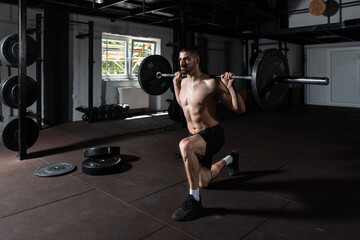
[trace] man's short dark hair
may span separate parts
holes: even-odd
[[[200,57],[200,53],[198,49],[195,47],[183,47],[180,52],[187,52],[192,53],[190,54],[194,57]]]

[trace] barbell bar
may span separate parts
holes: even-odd
[[[288,89],[288,83],[325,85],[328,85],[329,81],[328,77],[300,77],[290,76],[290,72],[286,57],[285,57],[279,49],[267,49],[259,54],[254,63],[251,75],[249,76],[233,76],[234,79],[247,80],[251,80],[251,87],[254,98],[259,106],[265,109],[275,109],[280,107],[284,102],[287,97]],[[174,74],[168,61],[163,57],[159,55],[152,55],[145,58],[140,64],[138,78],[141,88],[147,93],[151,95],[160,95],[167,91],[171,84]],[[220,75],[208,75],[212,78],[220,78]]]
[[[273,80],[275,84],[280,83],[290,83],[307,84],[328,85],[329,81],[330,80],[326,77],[310,77],[290,76],[278,76],[274,75]],[[172,78],[176,75],[172,73],[165,73],[157,72],[156,74],[156,78],[161,79],[159,78],[166,77],[172,77]],[[234,79],[247,80],[252,80],[252,76],[239,76],[235,75],[231,77]],[[221,75],[211,75],[210,73],[209,78],[221,78]],[[184,74],[180,75],[184,78],[188,75]]]
[[[176,75],[172,73],[165,73],[157,72],[156,74],[156,78],[161,79],[159,78],[166,77],[173,77]],[[235,75],[231,77],[234,79],[240,79],[247,80],[251,80],[251,76],[237,76]],[[211,78],[221,78],[221,76],[219,75],[207,75]],[[182,74],[182,76],[183,78],[187,76],[186,74]]]

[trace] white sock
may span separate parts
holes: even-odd
[[[224,159],[226,163],[226,165],[228,165],[232,163],[233,161],[233,157],[231,155],[227,155],[229,156],[224,157]]]
[[[199,190],[199,188],[195,190],[190,189],[189,194],[193,196],[194,197],[196,201],[200,201]]]

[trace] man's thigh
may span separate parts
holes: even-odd
[[[184,139],[184,140],[188,141],[188,143],[196,154],[197,154],[198,157],[201,157],[205,155],[206,151],[206,143],[204,139],[199,135],[195,134],[195,135],[190,136]]]
[[[191,139],[189,140],[193,142],[194,151],[196,154],[201,168],[205,168],[209,170],[211,169],[212,161],[212,155],[208,153],[207,147],[208,147],[206,142],[202,136],[197,134],[193,135],[194,136],[188,137]]]

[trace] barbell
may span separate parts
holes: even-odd
[[[255,61],[251,75],[247,76],[233,76],[234,79],[247,80],[251,81],[251,87],[254,98],[259,106],[265,109],[275,109],[280,107],[284,102],[287,97],[289,87],[287,83],[307,84],[328,85],[329,81],[329,77],[302,77],[290,76],[290,70],[285,56],[279,49],[267,49],[259,54]],[[174,76],[170,64],[167,59],[160,55],[152,55],[143,59],[139,67],[138,80],[141,87],[147,94],[154,95],[160,95],[166,92],[170,86]],[[220,78],[220,75],[209,75],[210,78]]]

